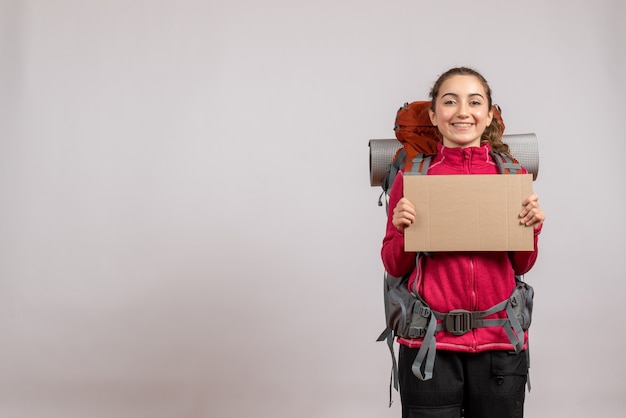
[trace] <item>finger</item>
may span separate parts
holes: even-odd
[[[405,224],[409,225],[413,223],[415,219],[415,216],[411,213],[407,211],[404,211],[399,214],[399,219],[401,219]]]
[[[538,196],[539,195],[533,194],[528,197],[522,202],[522,205],[525,206],[532,202],[538,202]]]
[[[407,217],[411,218],[411,219],[415,217],[415,210],[413,206],[411,205],[403,204],[399,204],[396,208],[394,212],[399,216]]]
[[[545,218],[543,213],[540,209],[536,208],[531,211],[527,212],[529,213],[521,219],[521,223],[528,226],[533,225],[540,223],[542,223],[544,219]]]
[[[415,220],[415,216],[408,211],[404,211],[398,208],[397,207],[393,217],[393,222],[396,227],[400,229],[410,226]]]
[[[411,225],[411,221],[405,218],[397,218],[393,222],[397,229],[403,229],[410,226]]]
[[[524,201],[523,206],[524,206],[522,211],[520,212],[519,216],[523,218],[524,217],[530,212],[534,210],[538,210],[539,209],[539,205],[537,200],[534,200],[530,198]]]

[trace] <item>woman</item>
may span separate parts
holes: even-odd
[[[412,366],[423,340],[399,338],[399,378],[403,418],[433,417],[500,418],[522,416],[528,367],[525,351],[517,354],[503,327],[484,327],[472,329],[460,335],[443,330],[438,332],[436,338],[436,354],[432,379],[423,380],[412,372]],[[457,309],[476,311],[486,310],[508,298],[516,286],[515,277],[530,270],[536,261],[538,237],[545,217],[535,194],[521,202],[520,223],[534,229],[534,252],[439,252],[420,257],[416,264],[416,253],[404,252],[404,229],[412,224],[419,215],[412,203],[402,196],[403,178],[401,172],[395,180],[390,193],[388,222],[381,253],[386,272],[398,278],[410,274],[409,289],[417,288],[420,295],[432,310],[444,313]],[[430,119],[441,135],[438,151],[428,170],[428,175],[465,174],[496,174],[500,172],[489,151],[509,152],[502,140],[502,127],[493,115],[491,91],[484,77],[472,69],[461,67],[451,69],[440,76],[431,90]],[[499,312],[493,318],[506,318],[506,312]]]

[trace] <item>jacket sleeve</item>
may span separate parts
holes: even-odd
[[[510,255],[512,266],[516,275],[522,275],[526,273],[531,270],[535,263],[538,255],[538,238],[542,228],[544,224],[540,224],[537,228],[534,229],[534,251],[523,251],[511,252]],[[528,174],[527,168],[522,168],[524,174]]]
[[[510,253],[511,264],[516,275],[521,275],[526,273],[531,270],[535,263],[538,255],[538,238],[544,224],[540,224],[537,228],[534,229],[534,251],[518,251]]]
[[[399,230],[393,225],[392,220],[393,210],[403,195],[403,177],[401,172],[398,172],[391,189],[389,197],[387,222],[386,227],[386,233],[383,240],[381,253],[382,261],[386,271],[391,275],[395,277],[400,277],[412,272],[416,266],[415,262],[416,252],[404,252],[404,230]]]

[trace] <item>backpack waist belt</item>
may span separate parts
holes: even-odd
[[[517,289],[515,289],[512,296],[484,311],[471,311],[460,309],[456,309],[446,313],[437,312],[431,309],[423,310],[425,319],[429,320],[425,328],[419,328],[414,337],[423,337],[423,341],[412,367],[413,374],[421,380],[428,380],[432,378],[436,349],[436,332],[444,330],[456,336],[463,335],[473,329],[487,327],[502,326],[517,354],[522,350],[524,343],[524,330],[514,309]],[[506,311],[507,318],[486,319],[484,318],[501,311]]]

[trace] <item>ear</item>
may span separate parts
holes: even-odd
[[[435,112],[433,111],[429,108],[428,111],[431,122],[434,125],[432,126],[437,126],[437,118]]]

